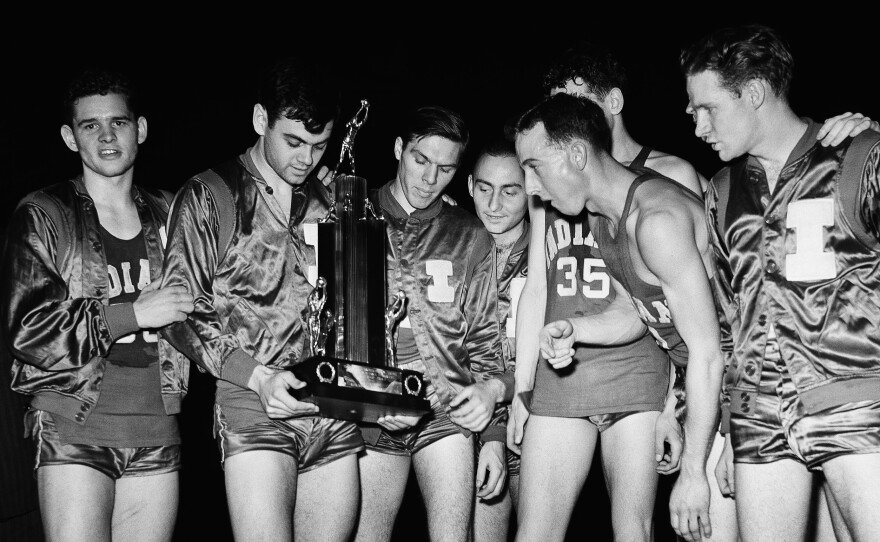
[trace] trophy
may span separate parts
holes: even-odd
[[[397,368],[394,332],[406,306],[405,294],[397,292],[386,306],[386,227],[384,217],[376,213],[368,198],[366,178],[355,176],[354,138],[367,117],[369,103],[362,99],[359,111],[347,124],[339,161],[334,172],[335,196],[328,214],[318,224],[318,277],[303,312],[306,335],[305,359],[291,368],[297,378],[307,383],[305,388],[290,391],[297,399],[317,404],[321,415],[333,418],[372,422],[385,415],[419,416],[431,410],[425,395],[426,385],[423,373]],[[341,173],[347,163],[352,174]]]

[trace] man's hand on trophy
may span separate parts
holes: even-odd
[[[306,384],[295,377],[293,373],[286,370],[276,371],[259,364],[254,370],[248,382],[248,387],[259,395],[262,405],[269,418],[280,419],[309,414],[318,414],[318,407],[311,403],[296,400],[290,393],[290,389],[302,389]]]
[[[503,396],[503,383],[494,379],[482,381],[467,387],[452,399],[447,409],[447,413],[453,423],[473,432],[480,432],[484,430],[491,420],[496,404]]]
[[[335,177],[327,166],[321,165],[315,174],[316,179],[317,179],[326,187],[331,187],[335,178]]]
[[[414,427],[422,417],[420,416],[413,416],[393,415],[391,416],[384,416],[377,419],[377,424],[389,431],[396,431],[408,429]]]

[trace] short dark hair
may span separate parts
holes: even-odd
[[[706,71],[713,71],[717,73],[721,86],[738,97],[744,84],[753,79],[764,79],[779,98],[787,99],[793,75],[793,58],[788,45],[775,30],[766,26],[755,24],[723,28],[702,38],[680,53],[680,66],[685,77]]]
[[[259,88],[258,101],[267,112],[270,129],[282,116],[288,119],[302,122],[308,132],[315,134],[320,133],[329,122],[336,122],[340,113],[340,92],[334,83],[335,79],[329,74],[299,58],[290,57],[277,61],[268,71],[263,78]]]
[[[542,86],[545,94],[549,95],[552,90],[566,86],[567,82],[579,78],[583,80],[593,94],[602,100],[614,88],[619,88],[625,95],[628,89],[628,81],[626,69],[617,57],[607,47],[584,41],[572,45],[551,62],[543,77]]]
[[[508,137],[502,135],[490,139],[481,147],[478,158],[484,155],[503,158],[506,157],[517,157],[515,146],[514,142]]]
[[[464,152],[468,147],[470,140],[469,130],[462,116],[456,112],[440,106],[431,105],[418,108],[409,113],[404,120],[401,132],[404,147],[409,143],[430,136],[438,136],[461,144]]]
[[[610,128],[606,120],[602,109],[594,102],[584,97],[560,93],[543,100],[523,114],[517,122],[515,129],[517,134],[531,130],[539,123],[543,123],[549,144],[558,146],[569,143],[575,139],[583,139],[597,149],[601,149],[610,154],[612,141]]]
[[[64,97],[63,106],[63,122],[72,126],[74,119],[76,102],[80,99],[89,96],[115,94],[121,95],[125,100],[129,110],[135,118],[138,116],[139,106],[137,91],[133,82],[127,75],[121,72],[101,69],[87,69],[80,72],[69,81]]]

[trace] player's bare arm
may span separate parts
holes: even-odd
[[[537,330],[542,328],[546,305],[546,280],[543,231],[545,218],[543,203],[536,197],[529,197],[529,211],[531,226],[528,253],[528,269],[535,270],[528,273],[519,301],[519,309],[516,316],[516,343],[517,361],[515,369],[515,392],[511,403],[510,416],[507,426],[507,445],[512,451],[519,453],[526,421],[529,414],[522,401],[521,393],[531,391],[533,387],[539,352]]]
[[[564,368],[572,362],[574,353],[574,343],[580,343],[594,345],[618,345],[630,343],[644,336],[647,330],[635,309],[629,294],[619,282],[608,276],[616,294],[615,298],[602,312],[586,316],[565,319],[549,323],[542,328],[538,336],[541,355],[556,369]]]
[[[634,233],[637,246],[644,265],[654,276],[664,292],[675,327],[689,348],[687,387],[688,414],[685,424],[685,443],[681,459],[681,470],[670,499],[671,522],[676,532],[687,540],[700,540],[711,535],[709,516],[709,489],[705,466],[717,420],[719,394],[723,369],[718,322],[704,260],[707,249],[704,231],[698,229],[703,223],[702,210],[696,202],[666,195],[662,198],[648,192],[641,195],[646,206],[640,206]]]

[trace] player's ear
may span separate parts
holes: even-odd
[[[767,82],[761,79],[751,79],[744,85],[743,92],[748,100],[750,105],[755,109],[761,108],[767,97],[767,92],[772,92]]]
[[[396,137],[394,145],[394,153],[395,157],[398,161],[401,159],[403,150],[403,142],[401,137]]]
[[[254,105],[252,122],[254,129],[258,135],[263,136],[265,135],[268,128],[269,121],[267,111],[261,104],[258,103]]]
[[[137,138],[138,144],[142,144],[146,140],[148,131],[147,129],[148,127],[147,121],[145,117],[142,116],[137,118],[137,125],[138,131]]]
[[[615,87],[610,90],[606,96],[604,101],[610,113],[614,115],[618,115],[622,112],[624,105],[624,97],[622,92],[620,89]]]
[[[574,140],[569,146],[569,154],[571,162],[573,163],[578,170],[585,170],[587,163],[588,151],[589,147],[585,141],[581,140]]]
[[[71,150],[78,153],[78,147],[71,127],[65,124],[61,126],[60,132],[66,146]]]
[[[474,191],[474,179],[472,174],[468,174],[468,188],[469,194],[472,198],[473,197]]]

